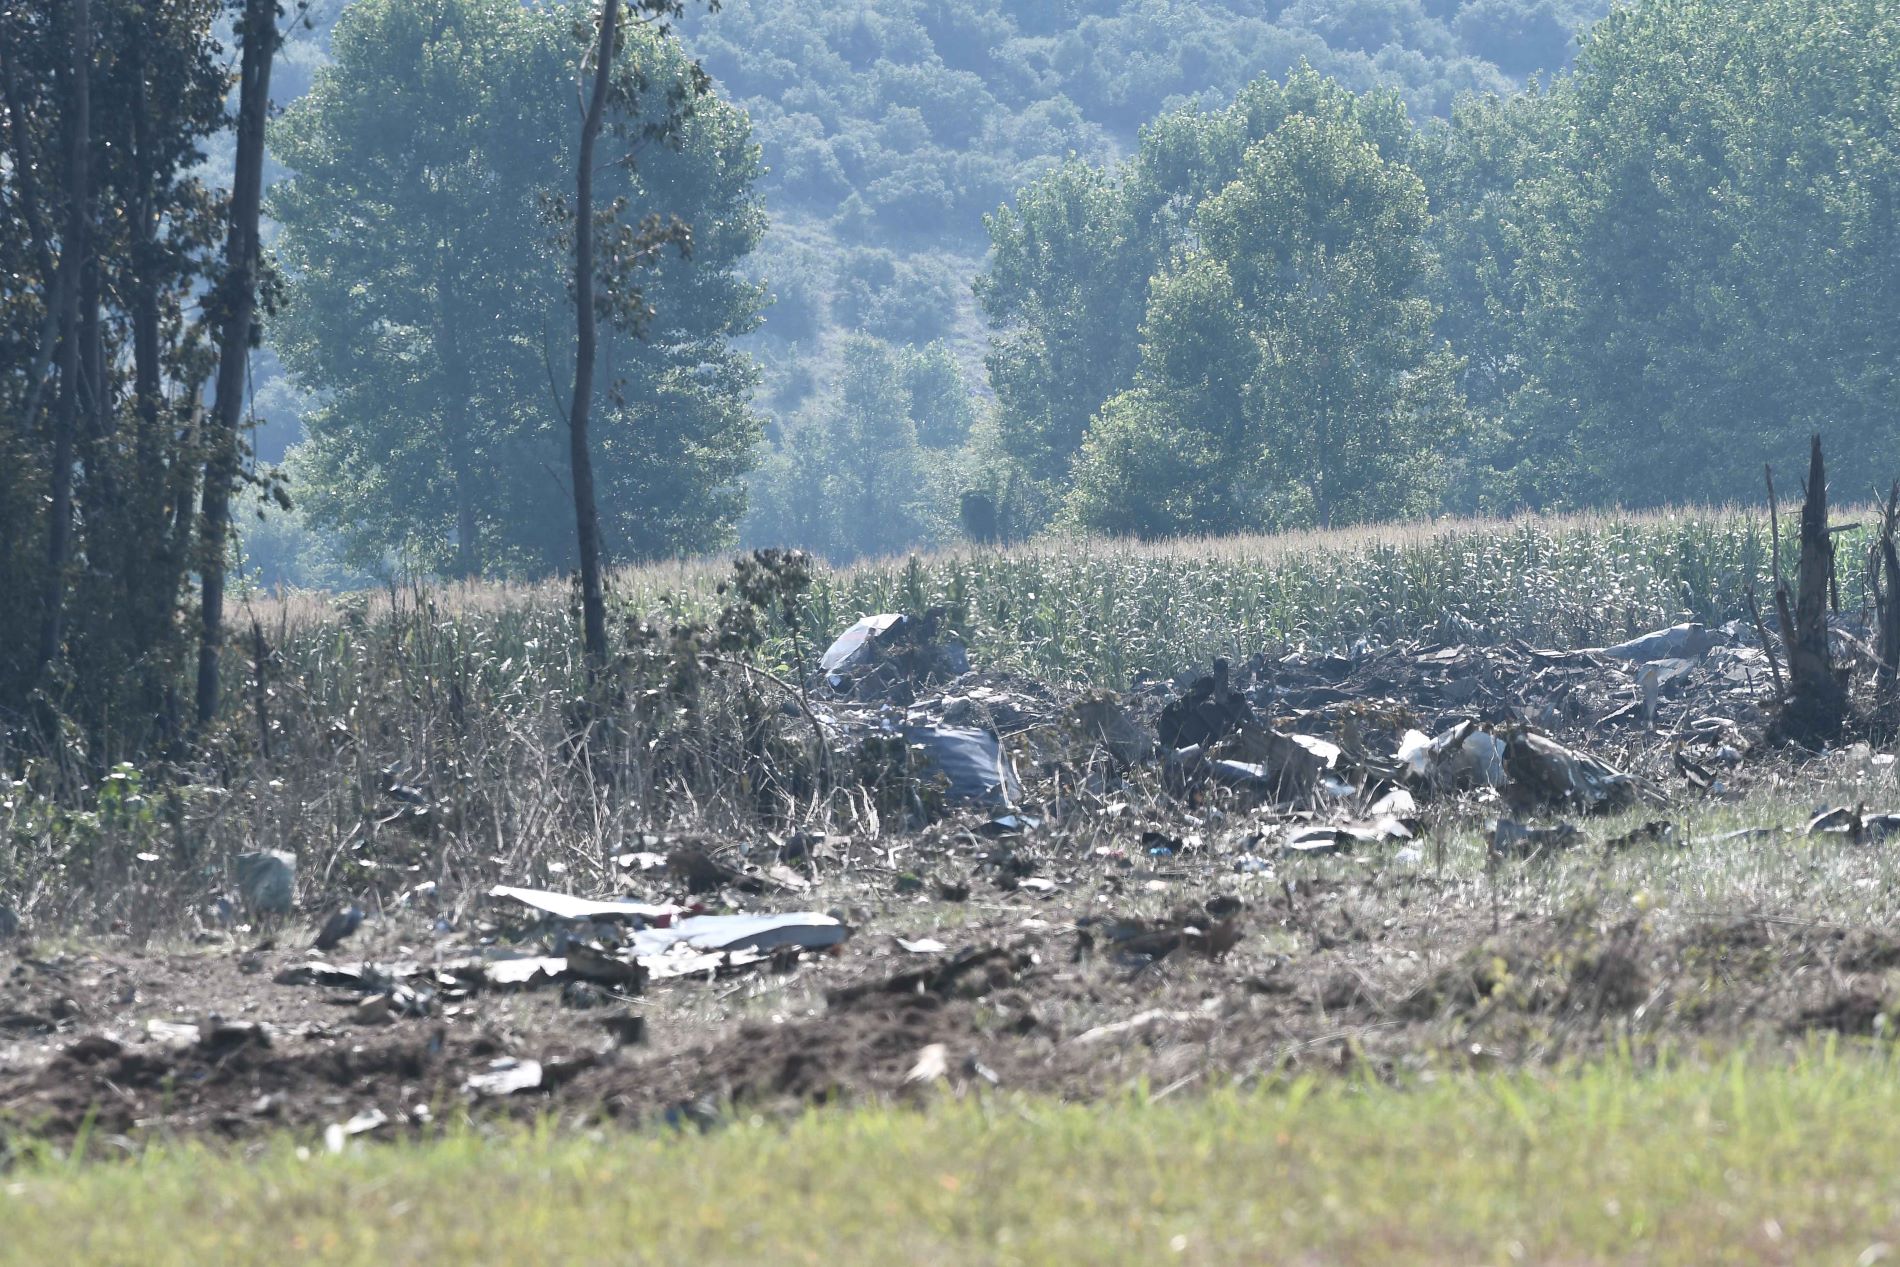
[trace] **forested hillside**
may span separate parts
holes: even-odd
[[[808,0],[741,0],[690,24],[685,38],[725,91],[748,110],[765,154],[764,190],[773,221],[752,266],[776,299],[751,347],[766,370],[763,402],[773,421],[748,535],[758,540],[795,540],[838,555],[954,537],[957,501],[942,490],[983,474],[954,471],[910,438],[926,422],[887,411],[876,427],[855,426],[847,443],[893,453],[888,481],[928,467],[936,487],[912,484],[884,496],[914,507],[879,530],[843,524],[843,505],[867,503],[850,474],[831,476],[825,506],[801,506],[814,470],[848,471],[866,461],[836,449],[847,381],[863,385],[864,363],[841,357],[845,337],[867,336],[904,348],[943,342],[960,361],[972,396],[989,396],[980,358],[986,331],[970,287],[988,252],[983,220],[1064,159],[1111,163],[1134,148],[1140,130],[1161,115],[1183,107],[1220,108],[1262,75],[1281,80],[1303,65],[1352,90],[1391,89],[1416,118],[1447,115],[1462,94],[1510,93],[1527,74],[1566,66],[1576,47],[1575,33],[1607,9],[1607,0],[1297,0],[1293,3],[1158,3],[1151,0],[942,0],[832,6]]]
[[[993,256],[978,288],[995,333],[988,365],[997,400],[993,488],[1003,519],[1023,533],[1051,524],[1150,536],[1332,524],[1416,513],[1758,498],[1764,461],[1794,467],[1809,432],[1824,431],[1874,493],[1900,434],[1892,390],[1900,340],[1888,318],[1900,283],[1899,168],[1893,149],[1900,17],[1884,6],[1771,0],[1741,8],[1705,0],[1663,0],[1620,10],[1591,30],[1577,68],[1546,90],[1464,101],[1449,121],[1416,120],[1393,93],[1360,94],[1311,73],[1251,85],[1228,110],[1174,112],[1145,131],[1138,152],[1122,163],[1072,162],[1028,188],[992,224]]]
[[[1754,497],[1763,460],[1788,457],[1807,428],[1833,429],[1851,461],[1872,460],[1891,436],[1893,233],[1889,106],[1896,74],[1883,6],[1648,0],[1602,21],[1598,3],[1385,0],[1267,5],[916,0],[837,7],[745,0],[685,17],[678,34],[756,150],[739,187],[707,200],[710,151],[656,173],[647,208],[693,219],[716,249],[656,292],[660,328],[680,319],[700,332],[665,348],[630,342],[619,375],[625,407],[617,558],[753,543],[802,545],[834,558],[1065,528],[1145,535],[1253,530],[1419,514]],[[441,453],[441,399],[341,366],[342,330],[313,328],[295,233],[277,252],[291,285],[253,365],[266,462],[308,431],[288,465],[301,511],[254,526],[252,561],[266,576],[337,580],[404,560],[430,568],[528,570],[561,564],[558,465],[547,462],[549,357],[523,303],[488,302],[509,321],[483,368],[516,367],[471,398],[480,426],[518,436],[470,451],[522,475],[450,510],[446,478],[369,455]],[[319,81],[357,6],[324,0],[286,47],[282,100]],[[555,170],[524,155],[495,169],[516,187],[516,237],[537,232],[528,203]],[[440,86],[386,102],[389,118],[467,114]],[[295,104],[273,134],[273,175],[296,174],[296,136],[308,111]],[[442,242],[497,233],[484,211],[429,230]],[[333,282],[378,289],[363,256]],[[673,365],[669,389],[637,365]]]
[[[1355,90],[1390,87],[1417,117],[1447,114],[1461,94],[1508,92],[1528,73],[1562,67],[1576,48],[1574,32],[1601,14],[1607,0],[1362,0],[1351,3],[1188,4],[1138,0],[933,0],[822,6],[814,0],[743,0],[686,18],[681,39],[712,75],[722,97],[745,109],[763,156],[757,185],[769,226],[741,268],[769,293],[760,331],[738,344],[761,365],[757,406],[767,425],[748,536],[761,540],[783,537],[835,553],[891,549],[955,536],[959,486],[981,479],[988,457],[943,434],[939,423],[895,409],[860,414],[854,428],[839,423],[844,394],[867,390],[866,369],[924,359],[937,367],[932,408],[976,424],[987,416],[986,329],[971,288],[989,250],[983,219],[1060,162],[1074,158],[1105,165],[1132,151],[1141,127],[1177,106],[1221,107],[1260,75],[1283,78],[1303,63]],[[814,468],[879,469],[886,454],[895,469],[929,470],[932,479],[893,492],[911,511],[883,526],[842,528],[839,510],[806,505]],[[280,372],[274,335],[255,362],[262,459],[280,460],[321,402]],[[335,550],[282,516],[251,528],[253,561],[269,576],[340,580]],[[331,35],[349,0],[316,0],[281,54],[277,101],[295,102],[330,58]],[[337,504],[332,483],[308,452],[296,464],[311,505]],[[360,569],[387,536],[357,534],[348,552]],[[644,540],[646,550],[696,549],[706,536]],[[864,495],[833,480],[832,505]],[[860,456],[842,463],[835,447],[849,435]],[[934,439],[913,452],[906,437],[935,427]],[[904,385],[893,380],[873,396],[893,401]]]

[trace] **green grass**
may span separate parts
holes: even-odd
[[[1204,1098],[1077,1107],[1011,1097],[943,1104],[929,1114],[871,1109],[817,1113],[787,1126],[742,1124],[706,1137],[463,1134],[418,1147],[371,1147],[346,1156],[300,1156],[284,1143],[250,1158],[179,1148],[122,1165],[28,1167],[0,1186],[0,1259],[12,1262],[808,1262],[815,1263],[1638,1262],[1655,1263],[1877,1261],[1900,1236],[1900,1067],[1885,1051],[1816,1048],[1791,1064],[1736,1059],[1641,1074],[1614,1062],[1552,1075],[1446,1079],[1397,1090],[1333,1081]]]

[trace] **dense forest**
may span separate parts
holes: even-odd
[[[1351,4],[1024,3],[1020,0],[820,6],[812,0],[742,2],[684,16],[679,41],[711,74],[722,99],[743,110],[761,154],[751,189],[766,222],[735,268],[764,288],[756,332],[729,329],[759,376],[750,396],[755,423],[764,426],[742,526],[749,541],[798,542],[840,557],[958,539],[961,492],[1001,481],[980,430],[946,434],[943,417],[986,423],[993,394],[984,365],[988,328],[971,286],[990,252],[984,219],[1066,160],[1111,165],[1137,148],[1142,129],[1173,110],[1225,108],[1247,84],[1309,68],[1354,91],[1390,89],[1417,118],[1445,117],[1463,95],[1512,93],[1530,75],[1562,69],[1608,0],[1367,0]],[[274,333],[257,366],[262,458],[276,462],[305,433],[313,440],[291,465],[313,514],[251,524],[251,560],[270,578],[334,583],[404,563],[438,564],[454,531],[443,514],[413,526],[376,511],[374,528],[347,507],[390,486],[380,473],[341,499],[332,496],[340,438],[320,421],[336,414],[320,376],[278,374],[281,337]],[[338,58],[334,32],[370,22],[341,0],[317,0],[287,44],[284,101],[297,100]],[[871,392],[865,365],[895,366],[922,358],[938,368],[924,416],[849,403],[909,395],[892,372]],[[705,548],[740,521],[722,512],[700,522],[622,537],[626,548],[659,553]],[[531,565],[550,556],[519,550],[492,558],[493,565]],[[843,468],[819,505],[812,471]],[[847,518],[880,498],[891,505],[871,524]],[[287,174],[286,139],[273,143],[274,174]],[[955,365],[962,399],[951,400],[944,366]],[[849,470],[882,471],[874,492]],[[423,109],[415,95],[394,95],[397,110]],[[367,443],[384,443],[387,430],[364,432]],[[677,209],[704,223],[707,208]],[[355,91],[388,92],[381,80]]]
[[[1156,0],[906,0],[823,7],[810,0],[698,7],[643,0],[609,56],[595,49],[603,8],[576,0],[89,1],[71,6],[0,4],[0,310],[0,591],[31,597],[0,612],[0,706],[16,711],[82,680],[116,684],[91,707],[176,720],[180,675],[198,657],[200,711],[215,701],[225,582],[346,583],[395,574],[514,577],[752,544],[803,545],[833,560],[1057,531],[1165,537],[1469,512],[1749,499],[1810,431],[1824,431],[1843,471],[1884,470],[1896,434],[1900,14],[1880,0],[1641,0],[1611,9],[1559,0],[1397,0],[1185,5]]]

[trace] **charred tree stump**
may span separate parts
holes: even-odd
[[[1777,728],[1785,738],[1804,743],[1824,742],[1840,737],[1847,714],[1847,692],[1833,665],[1829,637],[1828,616],[1834,571],[1834,547],[1828,524],[1826,477],[1821,440],[1818,435],[1812,439],[1810,468],[1804,493],[1795,594],[1791,596],[1785,579],[1776,568],[1776,603],[1789,670],[1788,697]]]

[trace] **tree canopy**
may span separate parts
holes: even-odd
[[[1395,93],[1357,93],[1311,69],[1250,86],[1225,110],[1182,109],[1158,119],[1121,163],[1072,162],[1033,183],[990,221],[993,254],[977,290],[992,327],[989,361],[1001,451],[1021,480],[1021,519],[1150,534],[1473,510],[1756,497],[1764,461],[1792,462],[1811,431],[1823,430],[1848,462],[1877,468],[1896,438],[1894,295],[1897,263],[1894,131],[1900,15],[1859,0],[1726,6],[1706,0],[1652,0],[1619,10],[1589,33],[1575,68],[1542,89],[1464,101],[1448,119],[1415,126]],[[1491,20],[1469,5],[1458,20]]]
[[[356,0],[337,22],[330,63],[272,132],[277,155],[291,175],[270,196],[287,294],[273,333],[286,366],[317,401],[293,467],[303,506],[315,522],[342,535],[365,561],[398,552],[417,566],[459,572],[560,567],[570,559],[563,375],[571,382],[566,251],[548,200],[572,172],[572,102],[580,59],[575,6],[523,6],[511,0]],[[632,228],[649,216],[676,217],[690,229],[691,252],[640,265],[638,310],[604,336],[594,450],[605,550],[621,559],[710,549],[731,538],[760,425],[749,405],[756,372],[730,340],[755,326],[762,295],[738,270],[764,225],[754,185],[759,161],[744,115],[716,99],[697,99],[674,136],[643,135],[682,99],[694,68],[674,41],[634,27],[621,46],[619,131],[631,159],[602,174],[601,200],[613,203],[624,235],[604,244],[610,268],[631,269]]]

